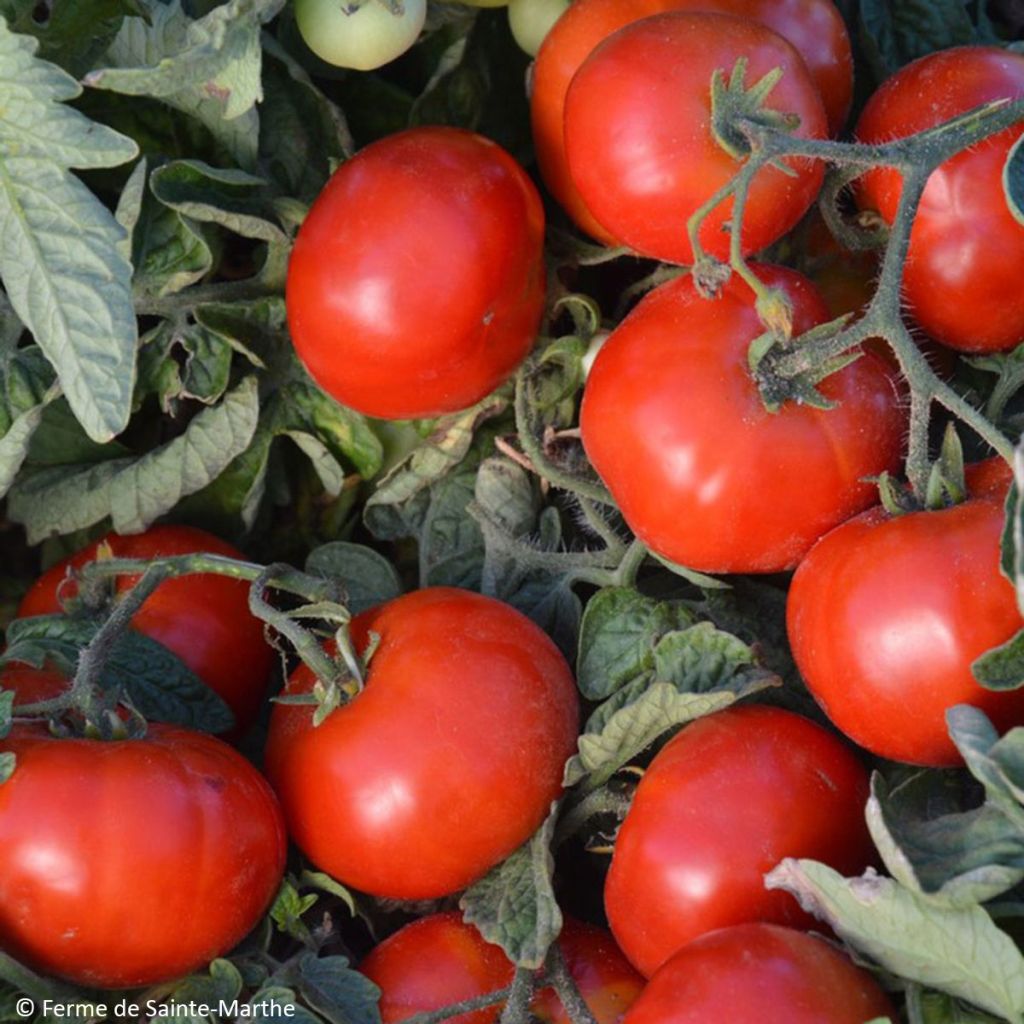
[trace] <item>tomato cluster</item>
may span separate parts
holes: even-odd
[[[765,338],[798,357],[838,312],[862,312],[865,270],[851,300],[787,266],[780,242],[807,215],[823,187],[824,165],[804,152],[764,165],[739,192],[731,189],[751,158],[750,124],[783,127],[808,144],[843,132],[853,97],[851,43],[833,0],[581,0],[541,10],[535,0],[512,0],[509,23],[524,49],[536,53],[529,101],[539,170],[550,195],[585,234],[646,259],[688,268],[650,291],[609,330],[566,417],[591,489],[579,514],[601,501],[616,510],[604,533],[629,539],[681,574],[787,574],[786,634],[797,669],[825,724],[763,701],[712,711],[640,755],[644,768],[618,824],[601,900],[609,931],[567,917],[533,993],[529,1013],[547,1024],[575,1021],[552,966],[562,963],[597,1024],[858,1024],[895,1013],[880,984],[831,943],[789,893],[765,888],[764,876],[785,858],[813,858],[848,876],[877,863],[865,816],[870,755],[932,768],[961,765],[945,716],[958,703],[980,708],[1001,732],[1024,723],[1024,689],[986,690],[975,677],[974,662],[1024,627],[1014,588],[999,568],[1011,472],[1002,458],[967,466],[964,488],[890,501],[909,433],[907,381],[871,341],[797,393],[762,372]],[[235,724],[219,738],[159,721],[137,736],[131,707],[90,709],[66,666],[7,663],[0,678],[19,719],[0,744],[16,765],[0,789],[0,948],[33,968],[91,988],[162,985],[227,954],[260,923],[283,879],[289,839],[298,861],[377,901],[445,901],[481,881],[582,796],[566,788],[585,710],[567,657],[537,623],[494,596],[430,585],[373,606],[309,645],[330,660],[350,641],[352,660],[343,687],[299,664],[269,708],[275,653],[245,581],[207,569],[160,583],[128,626],[170,652],[229,707]],[[286,317],[297,357],[327,395],[370,418],[435,420],[508,389],[568,284],[544,262],[545,210],[537,185],[507,150],[474,131],[433,124],[373,141],[334,172],[298,229],[287,270]],[[1024,339],[1024,226],[1003,203],[999,179],[1019,123],[940,165],[924,189],[902,275],[907,315],[938,344],[963,352],[1003,352]],[[449,903],[399,928],[367,952],[358,969],[379,988],[383,1024],[497,993],[494,1003],[455,1015],[458,1024],[493,1024],[517,965]],[[861,111],[854,137],[875,144],[927,130],[985,102],[1024,97],[1024,57],[995,47],[971,47],[924,56],[885,82]],[[397,16],[373,0],[337,12],[326,0],[295,0],[296,25],[316,55],[342,68],[373,69],[403,54],[424,27],[425,3],[408,0]],[[109,535],[48,569],[23,598],[16,617],[84,616],[81,569],[94,561],[207,555],[242,560],[241,551],[203,530],[159,524],[136,536]],[[870,167],[846,197],[877,221],[899,221],[900,169]],[[84,720],[27,721],[17,711],[66,701]],[[261,771],[233,748],[263,718]],[[133,568],[108,596],[115,608],[139,578]],[[543,477],[543,464],[512,451]]]

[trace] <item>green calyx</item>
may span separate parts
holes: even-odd
[[[799,126],[800,120],[797,115],[769,109],[763,105],[783,74],[783,69],[778,67],[771,70],[748,89],[745,84],[748,62],[746,58],[739,58],[727,79],[720,68],[712,76],[711,93],[712,132],[722,148],[737,160],[744,160],[752,151],[751,144],[743,129],[743,121],[763,127],[790,132]]]

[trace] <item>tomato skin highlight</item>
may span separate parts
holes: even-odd
[[[0,747],[17,755],[16,771],[0,788],[0,947],[35,969],[87,986],[121,988],[154,984],[187,974],[230,950],[255,926],[276,892],[284,868],[286,837],[278,801],[261,775],[231,747],[216,738],[171,726],[152,724],[143,740],[53,739],[43,726],[16,726]]]
[[[289,327],[297,354],[318,384],[339,402],[366,414],[389,419],[427,417],[464,409],[486,396],[511,375],[533,344],[544,304],[543,209],[535,187],[513,158],[498,145],[471,132],[445,127],[423,127],[396,133],[370,145],[338,169],[315,202],[299,232],[289,261],[286,294]]]
[[[593,50],[613,33],[637,20],[668,11],[702,11],[735,15],[762,24],[793,44],[806,64],[823,98],[832,134],[837,133],[845,122],[852,93],[853,67],[850,43],[843,20],[832,0],[575,0],[544,40],[534,67],[531,97],[531,121],[537,157],[545,183],[560,204],[586,233],[607,244],[615,244],[613,237],[590,212],[572,180],[566,155],[564,136],[565,98],[574,75]]]
[[[542,823],[560,792],[564,762],[575,751],[579,709],[573,675],[553,642],[525,616],[495,599],[439,586],[407,594],[355,618],[352,639],[363,650],[371,630],[381,637],[361,693],[314,728],[311,707],[277,705],[272,713],[265,770],[280,796],[294,841],[323,871],[364,892],[399,899],[430,899],[453,893],[472,883],[521,845]],[[302,666],[290,679],[287,692],[303,692],[312,686],[312,674]]]
[[[1024,625],[1011,583],[999,572],[999,550],[1009,469],[1002,471],[990,460],[968,474],[973,496],[963,504],[937,511],[915,512],[892,518],[880,505],[835,529],[816,544],[794,575],[787,606],[787,628],[796,663],[811,693],[839,729],[864,748],[892,760],[937,767],[963,764],[947,731],[944,711],[958,703],[970,704],[986,712],[1000,732],[1024,723],[1024,691],[987,691],[974,680],[970,664],[984,652],[1010,639]]]
[[[929,335],[946,345],[964,352],[998,351],[1013,347],[1024,338],[1024,292],[1020,287],[1020,268],[1024,263],[1024,226],[1013,217],[1003,194],[1002,171],[1010,148],[1024,129],[1023,121],[962,152],[940,165],[929,178],[913,225],[902,287],[909,312]],[[927,129],[990,101],[1024,97],[1024,56],[996,47],[970,46],[939,51],[912,62],[882,84],[866,105],[855,130],[860,142],[885,142]],[[875,168],[858,180],[855,193],[861,208],[877,210],[889,224],[894,219],[902,187],[901,173],[891,168]]]
[[[376,946],[358,968],[382,990],[381,1009],[383,1024],[396,1024],[419,1012],[430,1011],[506,987],[513,980],[514,966],[499,947],[486,942],[474,926],[464,922],[458,912],[445,912],[412,922]],[[615,1024],[644,987],[645,981],[630,965],[605,930],[566,918],[558,942],[569,971],[598,1024]],[[570,1024],[570,1019],[552,987],[536,993],[530,1012],[548,1024]],[[451,1018],[455,1024],[494,1024],[501,1012],[500,1003],[493,1007]]]
[[[797,51],[786,40],[757,23],[726,15],[672,11],[632,23],[602,42],[580,67],[570,85],[565,102],[564,141],[571,177],[588,209],[616,241],[650,258],[688,265],[695,259],[686,228],[687,220],[740,170],[742,162],[723,149],[711,130],[710,81],[716,69],[730,71],[741,57],[749,61],[746,79],[748,88],[776,67],[784,72],[765,103],[767,108],[799,116],[798,137],[824,138],[827,123],[819,94]],[[774,167],[761,168],[750,187],[743,220],[742,250],[749,254],[769,246],[799,221],[820,190],[824,171],[820,161],[787,159],[792,175]],[[709,254],[725,259],[729,250],[729,233],[723,228],[733,212],[730,198],[706,216],[699,239]]]
[[[658,753],[644,775],[617,838],[605,890],[605,906],[613,935],[630,961],[649,978],[672,954],[708,931],[754,920],[807,927],[813,922],[788,893],[764,889],[763,876],[787,856],[820,859],[846,874],[858,874],[872,859],[872,846],[862,812],[868,797],[868,775],[854,754],[838,739],[818,725],[791,712],[764,706],[751,705],[723,710],[688,725]]]
[[[847,957],[821,939],[791,929],[765,924],[746,924],[714,931],[683,948],[656,973],[622,1024],[863,1024],[879,1017],[898,1018],[888,998],[869,973],[855,966]]]
[[[588,457],[614,497],[631,529],[656,553],[676,563],[707,572],[773,572],[793,568],[821,535],[874,502],[878,491],[863,479],[898,467],[905,420],[888,367],[870,352],[820,385],[823,393],[839,405],[827,411],[790,403],[769,414],[747,367],[748,344],[763,332],[748,285],[734,277],[716,300],[704,300],[688,275],[653,290],[612,333],[595,360],[585,388],[581,413],[582,438]],[[793,304],[796,334],[828,320],[827,310],[809,280],[793,271],[761,265],[756,271],[766,284],[783,288]]]
[[[227,735],[233,739],[243,734],[257,719],[274,663],[274,654],[264,637],[263,624],[250,613],[248,605],[248,582],[212,574],[198,574],[165,581],[155,590],[132,620],[132,627],[166,646],[229,705],[235,717],[235,726]],[[128,559],[166,557],[204,552],[244,560],[244,553],[212,534],[192,527],[157,525],[140,534],[123,536],[111,533],[50,568],[29,588],[17,610],[18,619],[61,612],[58,596],[73,597],[74,589],[63,583],[69,568],[77,569],[96,559],[100,545],[108,545],[114,557]],[[7,670],[3,677],[5,685],[16,690],[19,704],[29,702]],[[117,592],[124,592],[137,582],[138,577],[118,577]]]

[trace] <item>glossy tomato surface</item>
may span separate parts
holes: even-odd
[[[973,497],[964,503],[941,511],[923,511],[892,517],[879,506],[837,528],[816,544],[795,574],[787,602],[788,633],[795,658],[807,686],[837,727],[857,743],[884,757],[922,765],[943,766],[962,763],[947,730],[944,712],[961,702],[984,710],[1001,732],[1024,723],[1024,690],[997,692],[984,689],[974,679],[970,666],[979,655],[1011,638],[1023,624],[1011,583],[999,572],[1000,544],[1009,471],[990,461],[968,475]]]
[[[34,968],[87,986],[119,988],[153,984],[185,975],[230,950],[255,926],[276,892],[284,867],[286,839],[281,812],[270,788],[253,766],[221,740],[185,729],[153,724],[143,740],[54,739],[42,726],[18,726],[0,747],[18,758],[13,776],[0,787],[0,948]]]
[[[311,707],[276,705],[271,721],[265,767],[282,801],[292,838],[321,869],[364,892],[401,899],[428,899],[452,893],[473,882],[524,842],[542,822],[560,791],[564,763],[576,747],[578,701],[572,674],[554,643],[525,616],[495,599],[451,588],[428,588],[399,598],[355,618],[352,633],[356,644],[365,649],[370,630],[380,637],[362,693],[314,728]],[[289,693],[310,689],[312,673],[301,667],[288,682]]]
[[[1024,226],[1011,214],[1002,188],[1002,172],[1010,148],[1021,135],[1024,123],[1019,123],[945,161],[929,178],[912,229],[909,257],[904,270],[903,289],[909,311],[925,331],[940,342],[962,351],[979,352],[1008,349],[1024,339],[1024,290],[1020,286],[1020,268],[1024,263]],[[882,85],[865,107],[856,128],[857,137],[866,142],[886,141],[924,130],[990,101],[1024,97],[1024,55],[993,47],[962,47],[931,54],[905,67]],[[857,194],[861,207],[877,210],[890,224],[894,220],[901,190],[901,175],[894,169],[874,169],[860,179]]]
[[[585,450],[636,534],[655,552],[671,561],[707,572],[774,572],[792,567],[827,530],[872,504],[878,492],[865,478],[897,467],[905,422],[886,364],[870,353],[825,381],[820,390],[838,405],[827,411],[788,402],[773,414],[766,410],[746,364],[749,344],[763,332],[749,287],[735,277],[715,300],[704,300],[688,275],[653,290],[613,332],[597,356],[585,389],[580,420]],[[792,301],[797,333],[829,319],[827,311],[808,279],[792,271],[762,266],[756,270],[765,282],[784,289]]]
[[[700,938],[680,951],[658,971],[626,1017],[623,1024],[864,1024],[877,1018],[897,1019],[894,1008],[873,978],[824,940],[786,928],[763,924],[746,924],[723,929]]]
[[[661,261],[692,264],[693,252],[686,229],[688,218],[738,173],[743,163],[724,149],[711,130],[711,104],[709,84],[716,69],[731,70],[739,59],[748,60],[748,87],[776,68],[784,72],[766,101],[766,108],[798,116],[797,136],[815,138],[826,135],[826,120],[819,93],[798,52],[782,37],[754,21],[721,14],[670,12],[632,23],[605,40],[586,59],[572,80],[565,102],[564,141],[571,177],[588,209],[616,242]],[[742,248],[746,254],[765,248],[794,226],[806,211],[820,189],[823,173],[821,161],[787,160],[791,174],[770,165],[759,170],[749,190],[743,219]],[[718,205],[705,219],[699,237],[706,251],[721,258],[728,254],[730,236],[724,228],[732,213],[732,199]]]
[[[167,647],[228,704],[236,719],[231,736],[242,734],[257,719],[274,661],[274,653],[264,638],[263,624],[248,611],[249,583],[212,574],[196,574],[161,583],[133,619],[131,626]],[[205,531],[185,526],[155,526],[141,534],[122,536],[113,533],[50,568],[28,590],[17,611],[18,618],[61,612],[60,597],[73,596],[73,588],[64,583],[69,568],[79,568],[96,559],[101,545],[105,545],[115,558],[146,559],[204,552],[239,559],[246,558],[238,549]],[[119,577],[118,591],[127,590],[138,578]],[[20,703],[28,700],[5,674],[8,686],[15,689]]]
[[[613,238],[588,209],[571,178],[564,143],[564,115],[566,95],[574,75],[593,50],[616,31],[640,19],[669,11],[703,11],[733,15],[760,23],[792,43],[805,62],[823,100],[833,134],[845,123],[852,92],[852,56],[845,24],[832,0],[576,0],[550,31],[540,49],[532,74],[531,113],[532,131],[540,169],[549,190],[581,228],[602,241],[613,242]],[[710,75],[704,85],[710,88]]]
[[[396,1024],[410,1016],[499,990],[511,983],[515,968],[499,947],[486,942],[474,926],[465,923],[456,911],[428,916],[406,926],[377,946],[358,968],[382,990],[381,1009],[383,1024]],[[566,918],[558,943],[569,971],[598,1024],[615,1024],[643,988],[645,980],[633,969],[605,930]],[[553,988],[539,990],[531,1008],[535,1017],[550,1024],[570,1024],[569,1018]],[[492,1024],[500,1015],[501,1005],[452,1018],[458,1024]]]
[[[856,757],[840,740],[816,724],[794,713],[762,705],[723,710],[686,726],[654,759],[643,777],[618,836],[605,889],[605,906],[613,934],[630,961],[649,978],[678,949],[709,931],[754,920],[803,926],[811,923],[791,895],[765,889],[762,877],[787,856],[821,860],[847,875],[859,873],[870,860],[872,848],[863,813],[868,794],[867,773]]]
[[[470,132],[444,127],[421,127],[395,134],[373,143],[341,166],[318,197],[300,230],[289,263],[286,294],[289,327],[298,355],[317,382],[338,401],[367,414],[385,418],[425,417],[469,407],[507,379],[533,345],[544,301],[543,210],[535,187],[513,158],[497,144]]]

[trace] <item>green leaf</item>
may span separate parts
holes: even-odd
[[[646,687],[634,701],[612,713],[599,733],[587,732],[580,736],[578,742],[579,753],[571,758],[566,766],[564,784],[569,787],[590,776],[588,787],[595,788],[604,783],[668,731],[687,722],[730,706],[744,694],[726,691],[707,693],[680,693],[671,682],[655,682]]]
[[[263,69],[264,101],[260,109],[260,157],[269,174],[288,194],[310,202],[317,196],[330,175],[332,167],[351,155],[355,148],[343,112],[319,90],[302,67],[273,39],[265,39],[265,59]]]
[[[174,413],[180,400],[194,399],[206,404],[212,404],[221,398],[229,384],[233,350],[228,340],[198,324],[165,321],[144,338],[139,357],[138,395],[156,393],[165,412]]]
[[[536,834],[523,846],[464,893],[459,904],[466,922],[475,926],[487,941],[500,946],[514,963],[521,967],[538,968],[542,966],[549,948],[561,931],[562,915],[555,898],[552,880],[554,865],[551,845],[558,813],[558,805],[553,805],[551,813]]]
[[[1024,833],[1024,727],[1014,728],[1001,739],[983,712],[967,705],[957,705],[947,711],[946,716],[950,734],[971,773],[984,787],[990,804],[1001,811]]]
[[[320,872],[304,870],[300,880],[303,885],[309,885],[341,900],[347,907],[354,917],[357,912],[356,902],[352,894],[348,889],[326,874]]]
[[[153,193],[164,205],[196,221],[218,224],[243,237],[286,245],[289,239],[279,225],[263,179],[239,170],[214,168],[198,160],[178,160],[160,167],[151,174],[150,187]]]
[[[128,246],[135,272],[133,285],[136,296],[143,298],[157,297],[177,292],[197,282],[209,272],[213,264],[213,255],[201,229],[179,213],[160,202],[146,185],[146,164],[144,159],[137,167],[120,195],[116,217],[129,234]]]
[[[45,405],[41,404],[31,408],[20,414],[11,422],[6,431],[0,439],[0,497],[7,493],[14,481],[28,453],[32,438],[42,419]]]
[[[173,508],[185,495],[194,493],[214,480],[252,441],[259,413],[256,380],[250,375],[217,404],[198,413],[181,435],[137,459],[120,458],[90,466],[52,467],[26,473],[9,494],[9,514],[12,520],[26,525],[29,543],[36,543],[52,534],[63,534],[92,525],[110,516],[115,530],[124,533],[139,532]]]
[[[1003,169],[1002,178],[1004,193],[1010,212],[1019,223],[1024,224],[1024,133],[1010,149]]]
[[[380,990],[364,975],[350,967],[347,958],[340,956],[318,958],[311,952],[300,957],[298,965],[297,987],[304,1000],[331,1024],[380,1024],[380,1013],[378,1005]]]
[[[635,589],[615,587],[602,589],[587,604],[581,624],[577,670],[577,680],[582,693],[592,701],[607,697],[632,680],[653,670],[655,666],[655,646],[661,637],[677,628],[690,625],[694,618],[682,605],[659,601],[640,595]]]
[[[301,894],[288,877],[282,883],[269,912],[271,918],[279,931],[305,944],[310,938],[310,931],[301,919],[303,914],[318,902],[319,898],[316,893]]]
[[[227,959],[216,959],[210,963],[207,975],[192,975],[175,986],[165,1001],[166,1005],[182,1007],[192,1004],[206,1004],[216,1008],[221,1002],[230,1003],[236,999],[242,991],[243,980],[237,968]],[[173,1019],[182,1021],[183,1016],[177,1015]],[[196,1017],[183,1019],[202,1020]]]
[[[718,629],[711,622],[701,622],[682,630],[666,633],[657,643],[654,653],[654,669],[657,680],[670,682],[682,691],[701,693],[725,688],[742,689],[755,685],[759,688],[778,684],[775,675],[757,664],[753,649],[736,637]]]
[[[1009,936],[1000,930],[980,906],[954,907],[938,905],[870,869],[862,878],[846,879],[825,865],[807,860],[786,859],[765,877],[768,889],[782,889],[794,895],[805,909],[827,923],[838,936],[888,970],[900,976],[943,991],[1019,1024],[1024,1020],[1024,956]]]
[[[907,1003],[910,1024],[999,1024],[999,1019],[967,1006],[944,993],[933,991],[922,991],[918,985],[908,986]]]
[[[118,248],[124,233],[111,214],[68,170],[118,166],[137,154],[135,142],[91,120],[64,103],[82,93],[79,84],[61,69],[34,56],[38,44],[30,37],[14,35],[0,18],[0,91],[6,98],[0,110],[0,274],[12,306],[54,366],[73,410],[91,437],[103,442],[124,429],[130,410],[137,332],[131,293],[131,267]]]
[[[322,1024],[322,1020],[299,1003],[295,991],[281,986],[274,985],[259,989],[249,1001],[248,1005],[249,1009],[243,1018],[256,1022],[279,1022],[285,1019],[293,1024]]]
[[[912,775],[891,790],[877,772],[872,780],[872,793],[866,812],[869,829],[888,870],[901,884],[938,902],[957,907],[989,901],[1024,880],[1024,833],[998,809],[989,805],[964,809],[962,777],[958,774],[923,771]]]
[[[987,652],[974,661],[971,667],[975,679],[985,688],[996,691],[1006,691],[1018,689],[1024,684],[1024,628],[1007,642]]]
[[[401,581],[394,567],[381,555],[372,549],[359,544],[338,541],[323,545],[313,550],[306,559],[305,572],[312,574],[343,581],[348,597],[347,606],[354,614],[399,596],[402,591]]]
[[[9,780],[13,774],[16,766],[16,755],[11,752],[0,752],[0,784]]]
[[[12,724],[14,692],[0,689],[0,739],[5,739],[8,735]]]
[[[909,62],[934,51],[978,41],[977,33],[962,0],[862,0],[860,7],[860,39],[869,62],[879,80],[887,77]]]
[[[257,103],[262,98],[260,27],[280,10],[285,0],[230,0],[196,21],[187,17],[177,0],[167,4],[154,0],[142,0],[148,19],[127,17],[106,55],[106,67],[86,75],[86,85],[127,95],[157,98],[205,124],[244,169],[256,165],[258,130]]]
[[[145,717],[210,732],[225,732],[235,724],[233,714],[223,700],[175,654],[156,640],[130,628],[119,638],[103,668],[100,684],[107,689],[120,689]],[[6,649],[0,657],[4,661],[23,662],[40,667],[48,658],[71,672],[77,663],[79,653],[93,638],[102,623],[100,619],[54,614],[14,620],[8,627]]]

